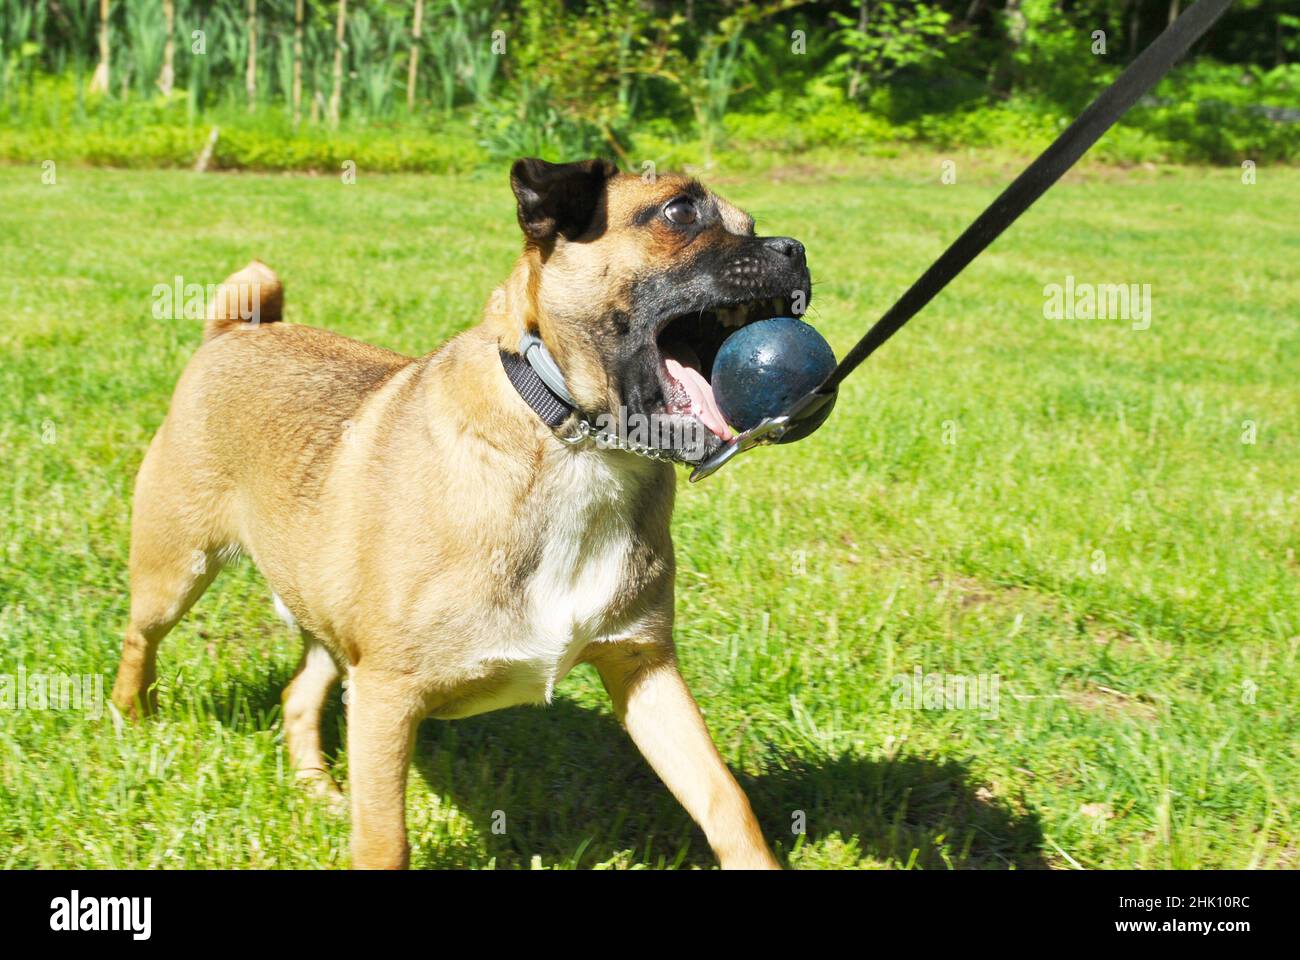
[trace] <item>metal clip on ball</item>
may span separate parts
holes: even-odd
[[[690,482],[697,482],[711,475],[738,455],[755,447],[782,443],[784,438],[790,430],[802,421],[816,415],[828,404],[835,401],[837,394],[834,390],[829,393],[812,392],[797,402],[787,413],[764,419],[755,426],[737,435],[714,454],[696,466],[689,477]]]

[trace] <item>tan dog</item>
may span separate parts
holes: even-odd
[[[674,564],[669,525],[676,480],[670,464],[579,438],[575,424],[613,413],[621,426],[651,417],[697,442],[657,450],[658,455],[697,461],[723,443],[704,374],[728,328],[806,301],[810,286],[802,246],[786,238],[756,238],[751,218],[688,179],[621,176],[605,160],[561,165],[522,159],[511,170],[525,250],[478,324],[427,356],[413,359],[313,328],[280,323],[281,288],[273,273],[258,261],[228,279],[211,305],[204,341],[179,379],[169,411],[141,465],[135,490],[130,561],[131,607],[113,700],[129,716],[153,708],[158,644],[233,556],[245,552],[268,579],[280,610],[300,628],[305,647],[301,665],[284,693],[285,741],[299,775],[337,793],[322,760],[318,722],[329,691],[346,671],[353,866],[402,867],[409,861],[403,800],[413,739],[422,717],[457,718],[515,704],[549,701],[554,686],[576,663],[593,663],[636,746],[703,830],[724,867],[775,867],[747,800],[721,759],[675,664],[672,634]],[[577,412],[551,429],[504,373],[526,331],[539,334],[562,373]]]

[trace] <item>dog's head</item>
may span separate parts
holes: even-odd
[[[540,335],[563,372],[569,389],[585,414],[619,425],[628,435],[693,462],[713,454],[731,436],[714,403],[708,380],[719,345],[734,330],[758,319],[804,312],[812,288],[802,244],[788,237],[756,237],[752,218],[691,179],[677,176],[641,177],[619,173],[607,160],[557,164],[524,158],[512,165],[511,180],[525,237],[526,296],[530,305],[523,324]]]

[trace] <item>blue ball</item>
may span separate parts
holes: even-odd
[[[836,365],[835,355],[829,345],[811,325],[793,317],[776,317],[755,322],[739,329],[723,342],[713,362],[711,384],[719,409],[730,425],[741,431],[750,429],[766,418],[786,412],[791,404],[816,387],[832,373]],[[809,434],[823,423],[833,406],[833,399],[812,417],[791,428],[780,442],[791,442]]]

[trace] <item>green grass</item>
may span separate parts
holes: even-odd
[[[698,487],[682,484],[675,524],[679,569],[677,633],[685,674],[781,858],[795,867],[1297,867],[1300,462],[1300,286],[1300,171],[1263,168],[1251,187],[1232,168],[1085,172],[1060,185],[845,386],[835,415],[815,437],[793,447],[754,452]],[[472,321],[519,247],[506,176],[317,178],[60,169],[57,185],[43,185],[36,164],[0,169],[0,351],[0,455],[6,468],[0,515],[0,670],[102,674],[110,687],[127,603],[125,571],[132,478],[201,324],[152,319],[155,283],[217,281],[255,255],[273,264],[287,283],[287,317],[409,352],[425,352]],[[293,786],[282,743],[278,699],[299,652],[248,563],[227,571],[161,648],[161,716],[124,729],[74,712],[0,709],[0,867],[314,867],[346,864],[348,825]],[[408,797],[416,866],[711,866],[708,846],[613,722],[595,673],[580,667],[561,686],[554,706],[423,725]],[[840,354],[1015,172],[973,155],[958,155],[958,184],[939,184],[939,156],[918,154],[830,170],[713,178],[718,190],[753,211],[762,230],[804,239],[817,285],[813,317]],[[1139,332],[1123,320],[1044,320],[1043,287],[1070,274],[1080,282],[1151,283],[1154,322]],[[894,705],[895,676],[924,672],[999,675],[999,710],[907,710]],[[346,777],[338,698],[327,716],[329,751]],[[799,810],[808,833],[791,834]]]

